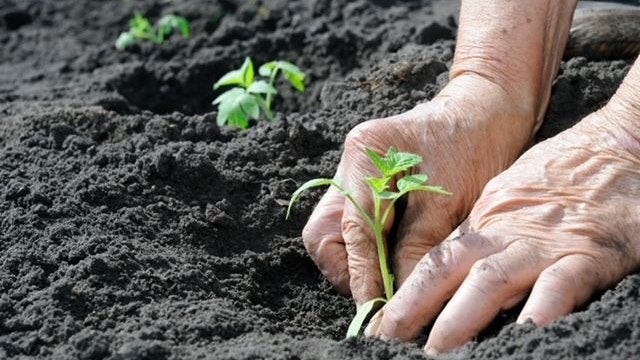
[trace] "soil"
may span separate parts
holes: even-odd
[[[333,175],[347,131],[364,120],[400,113],[431,97],[445,84],[453,53],[458,2],[443,0],[281,0],[267,1],[215,0],[200,1],[136,0],[1,0],[0,5],[0,221],[0,358],[105,359],[423,359],[420,344],[387,343],[372,339],[342,340],[355,306],[332,289],[306,255],[299,234],[321,192],[304,197],[290,221],[284,221],[284,203],[299,184],[313,177]],[[447,358],[503,358],[631,358],[640,353],[640,276],[635,273],[597,297],[583,309],[544,328],[513,325],[513,312],[504,314],[477,340]],[[294,62],[308,72],[308,91],[303,95],[287,89],[276,99],[277,115],[273,124],[262,120],[245,132],[216,125],[211,85],[223,74],[239,65],[248,54],[258,63],[278,58]],[[539,140],[555,135],[607,101],[630,67],[631,60],[594,61],[575,57],[562,64]],[[155,20],[163,14],[177,13],[191,20],[193,35],[188,41],[174,36],[162,45],[141,44],[124,53],[115,51],[113,44],[135,9]]]

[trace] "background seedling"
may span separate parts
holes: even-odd
[[[422,162],[422,157],[418,155],[404,152],[399,152],[391,146],[384,157],[372,150],[367,148],[366,153],[376,168],[381,173],[382,177],[367,177],[363,179],[369,186],[374,201],[373,214],[369,214],[352,196],[350,191],[343,188],[338,181],[326,178],[313,179],[305,183],[293,193],[287,211],[287,218],[293,206],[303,192],[314,187],[329,185],[337,188],[356,208],[364,220],[373,231],[375,236],[381,274],[386,298],[375,298],[363,304],[359,309],[351,323],[347,332],[347,337],[357,336],[366,322],[378,309],[392,298],[394,293],[394,277],[389,269],[386,250],[386,240],[383,233],[383,229],[388,220],[395,202],[407,193],[414,191],[425,191],[445,195],[451,194],[439,186],[432,186],[426,185],[428,178],[426,174],[405,175],[396,182],[397,191],[391,191],[391,183],[399,174],[403,173]],[[382,209],[385,202],[386,208]]]
[[[213,89],[216,90],[223,86],[236,86],[219,95],[212,103],[218,106],[217,124],[221,126],[227,124],[245,129],[249,126],[249,119],[259,119],[262,110],[269,121],[273,121],[272,106],[273,96],[277,94],[275,82],[280,72],[296,90],[304,92],[305,88],[304,84],[305,74],[294,64],[284,61],[273,61],[263,64],[259,69],[259,75],[265,77],[268,81],[261,79],[256,81],[253,61],[247,57],[240,69],[233,70],[223,76],[214,84]]]
[[[133,19],[130,22],[130,27],[129,31],[121,33],[116,42],[115,45],[118,50],[122,51],[131,46],[139,41],[149,41],[157,44],[161,43],[176,30],[185,38],[190,37],[190,30],[189,23],[184,17],[178,16],[172,14],[163,16],[154,27],[149,20],[138,12],[136,12]]]

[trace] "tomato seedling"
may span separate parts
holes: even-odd
[[[287,211],[287,219],[293,206],[305,190],[320,186],[333,186],[351,202],[374,233],[384,290],[385,298],[376,298],[368,301],[361,306],[352,321],[347,332],[347,337],[359,336],[363,326],[379,308],[391,299],[394,293],[394,277],[389,268],[386,250],[386,241],[383,231],[396,201],[411,191],[425,191],[443,195],[452,195],[441,187],[427,185],[428,176],[424,174],[406,174],[395,183],[396,192],[392,190],[392,181],[401,174],[418,165],[422,162],[422,157],[413,153],[399,152],[391,146],[384,157],[369,148],[365,151],[377,170],[381,173],[382,177],[367,177],[363,179],[370,189],[373,199],[373,214],[369,214],[352,196],[350,191],[342,187],[339,182],[333,179],[325,178],[314,179],[307,182],[295,191],[291,197]]]
[[[213,101],[213,105],[218,105],[217,122],[219,126],[227,124],[243,129],[249,127],[249,119],[259,119],[262,110],[269,121],[273,121],[272,104],[273,96],[277,94],[275,82],[279,73],[297,90],[301,92],[305,91],[304,80],[306,75],[294,64],[284,61],[273,61],[263,64],[258,70],[259,74],[267,79],[256,80],[253,62],[248,56],[240,69],[233,70],[223,76],[214,84],[213,89],[216,90],[223,86],[236,85],[222,94]]]
[[[140,41],[149,41],[158,44],[163,43],[165,39],[169,36],[176,30],[185,38],[190,37],[190,28],[189,23],[184,17],[178,16],[172,14],[163,16],[154,27],[149,20],[138,12],[135,12],[134,17],[129,23],[130,27],[129,31],[121,33],[116,41],[115,46],[118,50],[122,51]]]

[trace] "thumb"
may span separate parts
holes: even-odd
[[[345,200],[344,196],[331,186],[320,201],[310,217],[302,232],[302,236],[305,247],[312,260],[314,261],[323,274],[334,286],[339,292],[345,295],[350,295],[347,255],[341,232],[341,222]]]

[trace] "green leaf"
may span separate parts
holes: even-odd
[[[259,94],[277,94],[277,90],[272,86],[267,83],[267,82],[263,80],[258,80],[260,81],[256,81],[246,90],[250,93]]]
[[[228,123],[229,125],[237,127],[244,130],[248,128],[249,122],[248,124],[248,119],[246,115],[240,107],[236,107],[238,108],[233,108],[233,109],[230,114],[228,119]]]
[[[374,165],[380,173],[384,176],[390,171],[389,167],[385,159],[376,152],[369,148],[366,148],[366,152],[368,156]]]
[[[243,74],[241,70],[233,70],[222,76],[214,85],[212,89],[217,90],[220,86],[233,85],[243,85]]]
[[[214,100],[213,104],[218,104],[218,109],[217,122],[219,126],[226,124],[244,129],[248,128],[248,117],[255,118],[259,118],[259,102],[260,98],[254,95],[247,93],[243,88],[232,88],[224,93]]]
[[[137,40],[141,39],[153,41],[157,40],[154,32],[153,27],[149,20],[138,12],[134,12],[134,18],[130,22],[130,31]]]
[[[214,105],[230,100],[234,99],[243,94],[246,92],[244,89],[238,87],[234,87],[226,91],[217,97],[212,103]]]
[[[285,61],[277,61],[277,67],[283,71],[284,76],[295,89],[301,92],[305,91],[304,81],[306,76],[299,67],[289,62]]]
[[[160,42],[161,42],[175,30],[178,30],[184,38],[188,38],[190,34],[189,22],[183,17],[170,14],[162,17],[158,22],[158,35]]]
[[[244,62],[240,70],[242,74],[243,83],[242,84],[244,88],[248,88],[254,81],[254,68],[253,63],[249,57],[246,57]]]
[[[218,126],[222,126],[226,124],[232,111],[234,108],[234,103],[233,99],[227,99],[219,103],[218,108],[218,112],[216,120]]]
[[[184,17],[176,16],[176,18],[175,22],[176,22],[175,26],[179,31],[183,38],[189,38],[191,33],[190,29],[190,25],[188,21]]]
[[[276,61],[272,61],[264,64],[260,66],[258,71],[260,75],[266,77],[270,77],[272,73],[276,67],[277,63]]]
[[[276,71],[276,73],[280,70],[282,70],[284,76],[295,89],[302,92],[305,90],[304,81],[306,76],[299,67],[289,62],[285,61],[272,61],[262,65],[259,69],[259,75],[266,77],[271,77]]]
[[[244,113],[246,115],[250,118],[254,119],[258,119],[260,114],[260,106],[256,96],[246,93],[236,98],[237,105]]]
[[[383,157],[374,151],[368,148],[366,150],[367,154],[372,162],[384,177],[392,177],[399,173],[407,170],[421,163],[422,161],[422,157],[418,155],[404,152],[399,152],[392,146],[387,152],[386,156]]]
[[[304,77],[305,75],[300,68],[292,63],[285,61],[280,60],[282,61],[277,61],[276,64],[277,67],[285,72],[293,74],[300,75]]]
[[[394,200],[400,198],[403,194],[399,192],[383,191],[384,192],[377,193],[375,196],[378,198],[386,200]]]
[[[247,89],[253,82],[254,77],[253,66],[251,59],[247,57],[244,62],[240,69],[233,70],[224,75],[214,84],[213,89],[216,90],[221,86],[232,85],[239,85]]]
[[[122,51],[136,43],[136,40],[132,33],[128,32],[125,32],[121,33],[116,41],[115,46],[117,50]]]
[[[376,312],[379,311],[386,302],[385,298],[375,298],[364,303],[360,306],[356,314],[352,320],[347,331],[346,338],[355,337],[359,336],[362,332],[364,327]]]
[[[284,76],[295,89],[301,92],[305,92],[305,87],[304,82],[305,76],[304,74],[300,75],[287,72],[283,72]]]
[[[399,152],[392,146],[388,151],[386,156],[386,160],[389,166],[391,172],[389,176],[393,176],[398,173],[405,171],[415,166],[420,164],[422,161],[422,157],[418,155],[410,153],[403,152]]]
[[[411,188],[414,187],[418,187],[424,185],[427,181],[429,177],[425,174],[418,174],[414,175],[408,175],[397,181],[397,187],[400,192],[406,191],[412,191]]]
[[[378,194],[388,189],[389,178],[381,178],[367,177],[363,179],[367,183],[374,193]]]

